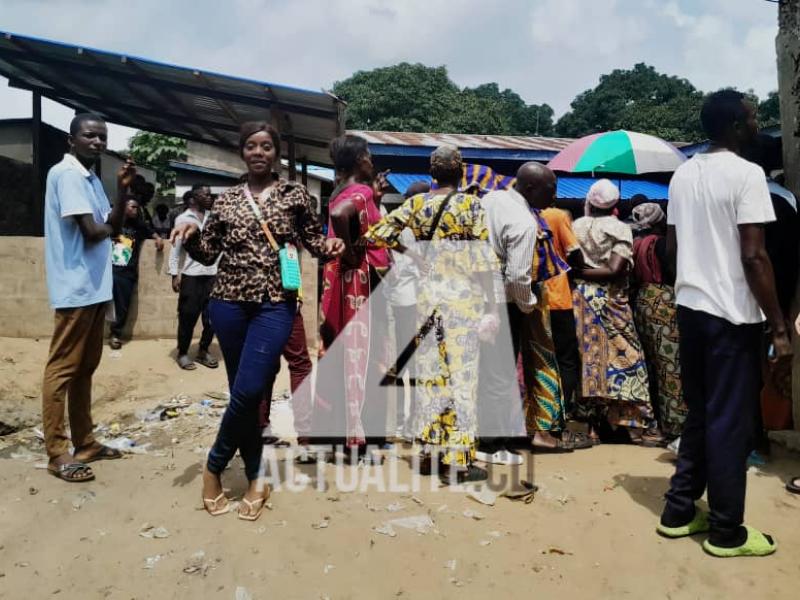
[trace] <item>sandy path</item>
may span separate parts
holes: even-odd
[[[243,522],[230,515],[212,519],[199,509],[199,475],[203,449],[212,437],[217,412],[210,408],[132,431],[152,445],[148,454],[96,465],[97,481],[84,485],[64,484],[34,468],[39,450],[29,431],[0,439],[0,598],[234,598],[238,585],[246,588],[252,598],[527,598],[532,597],[789,598],[800,577],[800,498],[784,492],[781,481],[791,472],[800,473],[800,460],[780,457],[749,476],[748,516],[751,523],[777,536],[781,548],[768,559],[717,560],[704,555],[697,540],[666,541],[652,533],[671,468],[668,454],[656,449],[604,446],[571,455],[532,457],[535,480],[542,490],[529,506],[500,497],[494,507],[480,505],[461,493],[430,489],[430,479],[422,477],[418,504],[405,493],[377,491],[376,479],[366,492],[280,491],[272,496],[273,507],[256,523]],[[98,376],[96,422],[133,422],[118,416],[149,408],[181,392],[195,401],[224,387],[223,371],[183,373],[167,358],[172,341],[140,341],[125,347],[118,359],[105,355]],[[47,343],[3,338],[0,357],[0,411],[37,414],[39,377]],[[430,514],[436,528],[425,534],[398,528],[394,538],[372,531],[388,519]],[[243,490],[244,480],[238,459],[224,478],[234,496]],[[394,464],[401,484],[411,482],[407,463],[390,460],[382,469],[385,483]],[[169,537],[149,540],[138,534],[143,523],[166,527]],[[343,479],[359,474],[361,484],[378,471],[347,467],[339,472]],[[205,552],[196,572],[183,572],[197,551]],[[33,454],[29,460],[9,458],[13,452]],[[463,516],[465,509],[481,514],[482,521]],[[144,568],[148,557],[162,556],[149,570]],[[335,480],[335,466],[326,467],[327,481]],[[395,502],[402,507],[396,512],[386,511]],[[312,528],[327,518],[327,528]]]

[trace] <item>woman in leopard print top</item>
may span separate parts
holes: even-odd
[[[279,358],[289,336],[297,307],[296,293],[282,288],[278,253],[271,246],[248,200],[249,195],[256,203],[278,245],[301,242],[316,258],[334,258],[345,249],[341,240],[325,238],[311,206],[308,192],[303,185],[272,178],[273,167],[279,168],[280,137],[277,131],[265,122],[243,124],[240,137],[240,152],[248,171],[245,182],[228,190],[218,199],[201,233],[195,225],[185,225],[173,230],[173,240],[180,238],[190,256],[201,263],[211,264],[222,254],[209,308],[209,315],[224,356],[230,391],[230,403],[223,416],[216,440],[210,451],[203,477],[203,500],[206,510],[214,516],[228,511],[228,502],[224,495],[220,476],[238,449],[245,464],[245,471],[250,484],[239,510],[240,518],[251,520],[258,518],[269,495],[269,488],[258,480],[262,445],[257,412],[268,382],[273,380],[279,366]]]

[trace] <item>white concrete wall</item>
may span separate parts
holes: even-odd
[[[12,124],[4,123],[2,126],[2,135],[0,135],[0,156],[2,156],[28,164],[32,164],[33,160],[32,153],[32,138],[30,125],[25,123],[16,123]]]

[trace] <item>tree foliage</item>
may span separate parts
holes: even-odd
[[[186,160],[187,156],[186,149],[187,145],[185,139],[144,131],[138,131],[130,138],[128,151],[136,164],[153,169],[156,173],[158,185],[158,194],[167,195],[174,193],[175,173],[169,166],[169,160]]]
[[[624,129],[647,133],[672,141],[699,141],[705,138],[699,119],[700,110],[706,96],[687,80],[657,72],[652,66],[641,63],[628,70],[619,69],[601,77],[597,86],[578,95],[571,104],[571,110],[560,118],[555,128],[559,134],[568,137],[580,137],[594,133],[619,129]],[[778,94],[774,91],[761,103],[753,91],[749,90],[745,95],[758,107],[760,126],[776,125],[780,120]]]
[[[428,67],[421,64],[401,63],[393,66],[358,72],[349,78],[334,84],[333,92],[347,102],[347,128],[354,129],[396,131],[515,135],[550,135],[553,131],[553,110],[547,105],[529,105],[517,94],[511,90],[501,90],[496,83],[488,83],[472,88],[459,88],[449,77],[446,67]]]
[[[597,86],[578,95],[571,104],[571,110],[558,120],[556,127],[558,134],[569,137],[579,137],[593,133],[618,129],[625,129],[648,133],[670,140],[698,141],[704,137],[699,120],[699,113],[704,97],[688,80],[659,73],[652,67],[641,63],[628,70],[619,69],[601,77]]]
[[[777,91],[774,91],[769,93],[766,99],[759,103],[758,108],[758,113],[759,125],[762,127],[767,127],[780,124],[780,112],[779,95]]]

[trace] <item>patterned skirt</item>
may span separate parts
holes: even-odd
[[[524,316],[531,321],[522,330],[520,368],[522,375],[522,395],[524,402],[526,429],[529,435],[534,435],[536,431],[559,431],[563,429],[565,414],[562,389],[550,323],[550,311],[548,307],[544,286],[539,285],[537,306],[530,315]]]
[[[649,367],[650,387],[657,419],[664,434],[671,436],[680,436],[688,410],[683,400],[681,386],[679,356],[679,337],[676,312],[675,293],[673,286],[658,284],[646,284],[637,291],[634,302],[634,313],[637,330],[640,336]]]
[[[647,368],[642,348],[634,325],[633,316],[626,294],[620,288],[606,284],[578,280],[573,295],[577,334],[581,358],[581,397],[578,402],[578,415],[589,418],[606,418],[611,425],[638,428],[646,428],[653,425],[653,414],[650,402]]]

